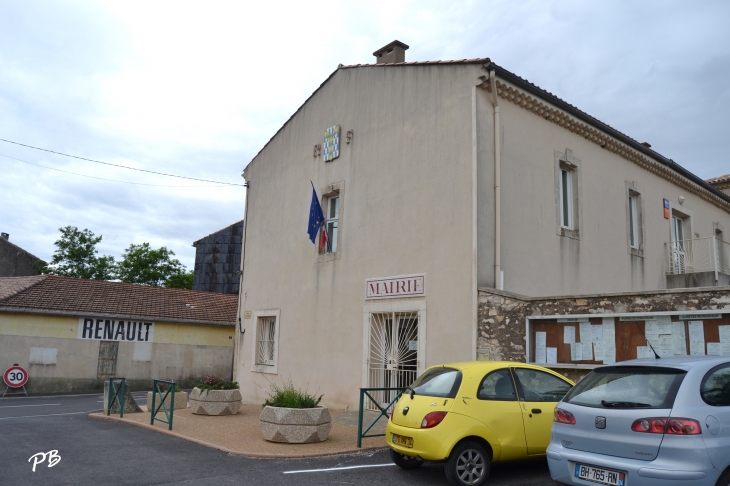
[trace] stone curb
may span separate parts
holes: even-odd
[[[336,451],[324,453],[294,454],[271,454],[247,452],[243,452],[226,448],[213,443],[208,442],[193,438],[167,430],[163,430],[150,425],[127,420],[120,418],[97,413],[87,415],[91,418],[102,419],[120,422],[133,425],[150,430],[175,437],[228,453],[240,456],[254,458],[262,458],[279,459],[288,458],[293,459],[323,457],[372,450],[386,449],[388,447],[368,447],[343,449]]]

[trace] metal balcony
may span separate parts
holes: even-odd
[[[667,284],[668,288],[678,288],[716,286],[730,285],[730,244],[715,237],[702,238],[673,241],[665,243],[668,260]]]

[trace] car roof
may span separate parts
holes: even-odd
[[[489,370],[517,366],[534,369],[548,369],[542,366],[530,364],[522,362],[510,361],[465,361],[461,362],[449,363],[432,366],[430,368],[444,367],[449,368],[454,368],[463,371],[469,369]]]
[[[609,366],[650,366],[665,367],[669,366],[682,369],[688,370],[696,366],[703,366],[707,365],[712,366],[730,362],[730,357],[726,356],[708,356],[702,355],[700,356],[680,356],[661,358],[657,359],[647,358],[630,360],[616,363]]]

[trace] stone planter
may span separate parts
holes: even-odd
[[[266,406],[260,416],[260,426],[264,439],[271,442],[294,443],[306,443],[321,442],[326,440],[332,426],[330,413],[326,407],[322,407],[303,409],[298,409]]]
[[[189,398],[189,403],[193,414],[221,416],[219,415],[230,415],[237,414],[241,406],[242,397],[239,389],[225,390],[209,390],[205,391],[195,387],[192,391]]]
[[[174,392],[174,410],[182,409],[186,409],[188,402],[188,396],[186,392],[183,391],[179,392]],[[153,392],[147,392],[147,403],[148,411],[152,406],[152,398]],[[170,405],[171,395],[168,395],[165,401],[165,406],[169,409]],[[155,399],[156,400],[155,407],[159,406],[160,396],[158,395]],[[161,407],[159,411],[164,411]],[[165,392],[163,392],[164,397]]]

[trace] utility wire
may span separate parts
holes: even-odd
[[[79,176],[95,179],[114,182],[136,185],[160,187],[183,188],[211,188],[226,187],[221,185],[196,186],[184,185],[180,186],[176,185],[169,185],[151,184],[131,182],[98,177],[72,172],[50,167],[35,163],[2,154],[0,156],[36,166],[69,174]]]
[[[72,155],[51,150],[28,145],[0,138],[0,141],[38,150],[47,152],[96,163],[132,170],[144,172],[159,175],[199,181],[225,185],[246,187],[244,184],[239,184],[216,181],[195,178],[171,174],[164,173],[142,169],[105,162]]]

